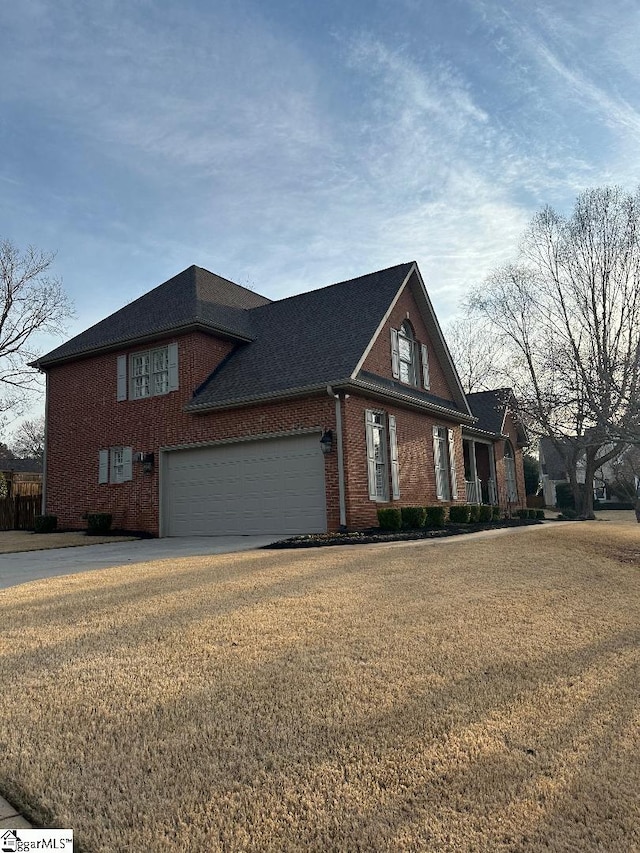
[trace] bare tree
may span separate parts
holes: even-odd
[[[30,246],[22,252],[11,242],[3,239],[0,243],[0,413],[18,408],[25,398],[26,393],[38,388],[39,372],[27,365],[39,355],[36,348],[38,336],[42,334],[63,334],[66,323],[73,313],[71,305],[64,292],[60,280],[49,276],[48,272],[55,255],[41,251]]]
[[[492,389],[503,385],[505,376],[502,366],[502,358],[504,349],[501,339],[493,333],[490,324],[479,319],[466,316],[449,321],[444,330],[445,337],[464,390],[467,394]]]
[[[25,458],[36,459],[42,462],[44,451],[45,427],[45,421],[43,417],[32,419],[24,419],[14,434],[13,438],[12,447],[13,452],[20,458]]]
[[[622,500],[633,501],[640,497],[640,446],[633,446],[626,449],[622,454],[611,461],[609,466],[612,474],[608,484],[611,491]]]
[[[496,270],[482,286],[473,291],[468,304],[476,314],[490,322],[511,354],[506,368],[528,424],[535,433],[548,436],[564,460],[579,514],[593,518],[593,477],[599,467],[619,455],[625,444],[640,443],[640,190],[633,195],[616,188],[605,187],[581,193],[571,215],[565,218],[548,207],[535,216],[523,239],[518,262]],[[581,489],[576,479],[579,460],[584,462],[586,487]]]

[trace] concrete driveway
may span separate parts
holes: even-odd
[[[78,547],[72,547],[4,554],[0,555],[0,589],[44,578],[149,561],[202,555],[219,554],[255,549],[287,537],[281,536],[259,536],[197,537],[150,539],[109,543]]]

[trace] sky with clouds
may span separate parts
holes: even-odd
[[[519,235],[533,213],[547,203],[567,212],[581,189],[610,182],[632,190],[638,180],[638,140],[640,132],[640,7],[635,0],[537,0],[530,2],[487,0],[214,0],[100,0],[24,0],[0,4],[0,237],[58,252],[54,265],[77,309],[69,332],[75,334],[195,262],[275,299],[412,259],[417,259],[441,321],[453,315],[465,290],[514,253]]]

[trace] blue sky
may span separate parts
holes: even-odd
[[[559,0],[526,3],[485,0],[254,1],[156,0],[24,0],[0,5],[0,236],[58,252],[54,268],[77,306],[70,333],[80,331],[194,262],[275,299],[411,259],[418,261],[441,321],[452,315],[465,290],[514,253],[518,237],[533,212],[547,203],[567,211],[582,188],[616,182],[631,190],[637,181],[640,128],[640,8],[635,0]]]

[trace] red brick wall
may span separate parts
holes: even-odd
[[[516,507],[526,507],[526,496],[523,461],[523,452],[517,445],[518,436],[512,415],[507,411],[504,428],[505,434],[509,436],[514,453],[518,499]],[[503,508],[507,508],[507,501],[506,476],[504,458],[506,441],[497,441],[494,445],[496,472],[496,478],[499,504]]]
[[[417,340],[420,344],[426,343],[429,355],[430,381],[430,392],[438,397],[449,400],[455,399],[434,349],[417,304],[408,286],[407,286],[393,309],[389,321],[380,333],[363,364],[362,369],[392,380],[391,347],[391,328],[398,329],[406,318],[410,320]],[[421,374],[418,378],[419,387],[423,388]]]
[[[442,426],[454,429],[458,496],[458,503],[466,499],[464,488],[464,470],[461,425],[441,418],[376,402],[360,397],[351,396],[343,403],[343,421],[345,428],[345,469],[347,516],[348,525],[352,527],[366,527],[377,525],[377,509],[386,506],[436,505],[443,502],[437,500],[433,452],[433,426]],[[396,424],[399,462],[400,499],[382,503],[370,500],[368,494],[367,455],[366,449],[365,412],[368,408],[396,416]]]
[[[80,529],[86,526],[81,514],[88,512],[112,512],[114,527],[158,533],[158,475],[160,447],[307,429],[335,429],[334,400],[325,396],[199,415],[183,412],[195,388],[200,385],[231,349],[231,344],[200,333],[167,339],[165,343],[178,340],[179,390],[168,394],[139,400],[116,401],[116,352],[50,368],[49,372],[47,454],[47,512],[58,515],[59,527]],[[121,445],[156,455],[152,474],[144,474],[140,463],[133,463],[133,480],[119,484],[98,484],[98,450]],[[339,526],[338,509],[337,456],[335,452],[325,457],[328,525],[333,529]]]

